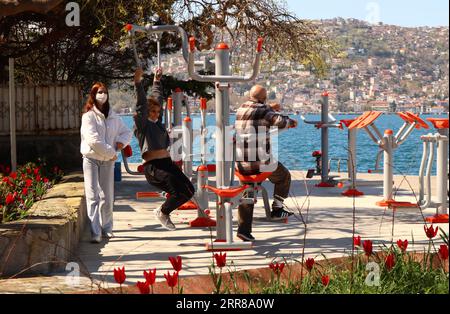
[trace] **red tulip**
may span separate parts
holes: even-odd
[[[181,271],[182,267],[182,260],[181,256],[177,256],[176,258],[174,257],[169,257],[169,260],[172,265],[173,269],[178,272]]]
[[[48,178],[44,178],[43,181],[44,183],[48,183],[49,181],[49,179]]]
[[[156,275],[156,268],[152,270],[149,270],[149,272],[144,271],[144,276],[146,280],[146,281],[149,285],[153,285],[155,283]]]
[[[13,172],[9,175],[14,181],[17,177],[17,172]]]
[[[323,275],[321,279],[322,283],[325,287],[328,286],[330,279],[331,278],[327,275]]]
[[[305,263],[306,265],[306,269],[307,267],[308,271],[311,271],[313,269],[315,262],[316,261],[312,258],[308,258]]]
[[[447,260],[449,256],[449,252],[448,245],[442,244],[441,246],[440,244],[439,252],[438,250],[439,255],[442,260]]]
[[[39,167],[38,167],[34,169],[34,175],[38,175],[39,173]]]
[[[26,168],[27,174],[31,174],[31,169],[30,168]]]
[[[137,284],[136,284],[139,289],[141,294],[149,294],[150,292],[150,284],[147,282],[142,282],[138,281]]]
[[[358,236],[353,238],[353,242],[355,247],[358,246],[360,247],[361,245],[361,236]]]
[[[222,268],[226,265],[226,253],[219,252],[221,253],[219,254],[214,254],[214,257],[216,261],[217,267]]]
[[[408,245],[408,241],[406,238],[403,242],[400,238],[397,242],[398,247],[402,250],[401,251],[405,252],[407,249]]]
[[[22,195],[26,196],[28,193],[28,188],[23,188],[22,191]]]
[[[11,183],[9,181],[9,177],[4,177],[2,180],[2,182],[4,182],[8,184]]]
[[[41,179],[40,175],[37,175],[36,177],[36,181],[39,182],[41,181]]]
[[[437,225],[435,229],[434,229],[432,224],[430,227],[426,227],[426,225],[424,225],[424,230],[426,234],[426,235],[430,240],[436,236],[438,232],[438,228]]]
[[[365,255],[369,256],[372,255],[373,251],[373,245],[371,240],[367,240],[363,241],[363,248],[365,252]]]
[[[178,273],[177,271],[172,274],[174,275],[170,275],[170,272],[166,272],[168,273],[163,275],[166,279],[168,286],[172,288],[176,286],[177,285],[178,277]]]
[[[30,187],[31,186],[33,181],[31,179],[27,179],[25,182],[25,186],[28,187]]]
[[[285,263],[273,263],[273,262],[269,264],[269,268],[273,270],[273,271],[276,275],[280,275],[282,273],[285,266]]]
[[[396,262],[395,261],[395,257],[393,253],[391,253],[386,257],[385,262],[385,266],[388,271],[389,271],[394,267]]]
[[[126,277],[125,271],[125,267],[124,266],[121,268],[117,268],[119,269],[114,268],[114,278],[117,283],[121,285],[125,281]]]
[[[14,202],[15,200],[15,194],[8,193],[5,200],[6,205],[8,205]]]

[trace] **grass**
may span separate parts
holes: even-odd
[[[286,266],[282,277],[273,272],[270,279],[256,278],[246,272],[239,274],[232,270],[232,262],[228,269],[229,278],[221,281],[222,288],[213,293],[230,294],[236,293],[263,294],[449,294],[449,278],[447,261],[441,260],[437,253],[429,253],[403,252],[395,247],[390,247],[368,257],[361,253],[356,254],[352,275],[351,257],[343,258],[341,262],[337,263],[326,259],[315,263],[311,271],[304,269],[302,279],[300,275],[301,261],[296,261]],[[391,269],[384,263],[389,254],[393,254],[395,263]],[[322,276],[327,276],[330,280],[326,286],[322,281]],[[244,285],[236,283],[244,281]],[[213,280],[218,280],[217,276]]]

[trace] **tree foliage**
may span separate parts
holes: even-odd
[[[106,82],[130,82],[135,66],[128,35],[124,29],[124,24],[131,23],[142,25],[155,22],[155,16],[164,24],[179,24],[191,35],[196,37],[199,50],[210,50],[220,40],[229,41],[236,63],[252,60],[239,60],[245,51],[253,51],[257,36],[265,37],[265,63],[270,65],[270,61],[282,59],[295,61],[307,64],[319,73],[324,73],[326,66],[324,60],[334,51],[329,41],[314,24],[299,19],[288,11],[284,2],[273,0],[141,0],[134,1],[91,0],[79,0],[80,10],[80,27],[68,27],[65,22],[65,0],[45,14],[28,11],[0,17],[0,69],[4,68],[8,57],[17,58],[16,65],[18,80],[31,83],[74,82],[89,86],[93,81],[100,80]],[[137,40],[137,49],[143,59],[153,59],[156,53],[156,43],[154,38],[139,36]],[[180,49],[181,40],[174,35],[164,34],[161,43],[162,54],[175,53]],[[189,84],[185,82],[185,87],[196,91],[198,95],[203,95],[208,84]],[[171,84],[179,84],[171,80]]]

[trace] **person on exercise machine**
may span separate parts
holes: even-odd
[[[163,227],[169,230],[175,230],[176,228],[170,218],[170,213],[189,200],[193,197],[195,191],[194,187],[190,181],[180,169],[172,160],[168,150],[170,143],[169,135],[165,127],[162,123],[162,104],[163,100],[161,79],[162,75],[162,69],[158,68],[155,72],[152,89],[152,97],[147,99],[142,81],[144,72],[140,67],[135,71],[134,80],[137,92],[137,101],[136,112],[134,116],[134,133],[138,140],[142,155],[142,157],[145,161],[144,166],[144,170],[147,181],[152,185],[168,193],[169,195],[163,204],[154,210],[155,216],[159,221]]]
[[[267,95],[266,89],[259,85],[251,87],[249,101],[241,105],[237,112],[235,126],[237,138],[243,138],[254,130],[264,126],[266,130],[265,142],[261,143],[257,140],[258,145],[249,145],[245,143],[236,146],[236,155],[243,156],[242,160],[237,160],[236,167],[239,172],[244,175],[252,175],[261,173],[266,162],[259,159],[258,150],[263,149],[269,157],[270,155],[270,137],[268,131],[272,125],[280,129],[297,127],[297,121],[289,118],[280,114],[280,105],[276,104],[266,105]],[[277,162],[276,169],[268,178],[274,185],[274,191],[272,209],[271,215],[273,219],[284,219],[294,214],[284,209],[284,199],[288,197],[291,180],[290,172],[284,167],[282,163]],[[255,239],[251,234],[254,204],[240,204],[238,208],[238,229],[237,236],[244,241],[254,241]],[[259,144],[264,145],[264,147],[258,147]]]

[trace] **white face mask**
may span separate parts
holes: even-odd
[[[158,122],[158,119],[153,120],[150,118],[148,118],[148,121],[155,123]]]
[[[109,96],[105,93],[97,93],[96,95],[96,99],[99,104],[102,105],[107,101],[108,97]]]

